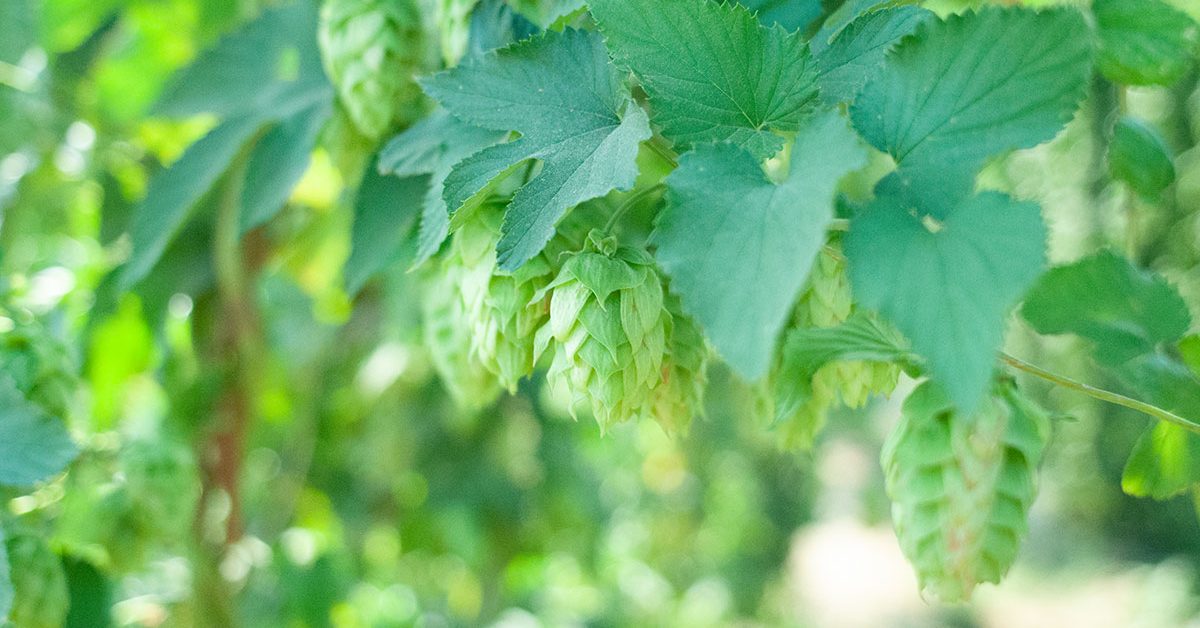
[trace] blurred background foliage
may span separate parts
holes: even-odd
[[[1128,498],[1119,489],[1124,460],[1149,421],[1138,415],[1030,381],[1046,405],[1060,414],[1027,544],[1010,581],[984,590],[971,606],[943,610],[924,605],[892,536],[877,458],[881,439],[898,414],[895,402],[879,400],[864,411],[836,413],[811,453],[785,451],[770,426],[752,417],[753,393],[718,366],[711,374],[707,413],[685,437],[669,438],[653,423],[620,425],[603,436],[592,422],[575,422],[539,378],[478,413],[459,411],[436,378],[421,337],[419,274],[409,273],[411,216],[396,208],[404,182],[362,172],[382,138],[366,138],[328,105],[332,92],[315,62],[315,5],[286,11],[234,55],[198,56],[273,7],[264,0],[2,0],[0,12],[0,300],[4,370],[31,382],[37,402],[63,415],[82,450],[68,473],[31,491],[8,490],[2,516],[19,626],[718,626],[1200,626],[1200,529],[1190,497],[1158,502]],[[984,174],[986,184],[1042,201],[1052,230],[1052,257],[1065,262],[1107,244],[1171,278],[1192,304],[1200,303],[1200,74],[1195,59],[1172,87],[1118,88],[1099,78],[1077,119],[1052,144],[997,159]],[[229,128],[231,153],[248,145],[283,182],[280,200],[232,228],[246,232],[229,265],[222,164],[197,164],[185,179],[219,184],[193,192],[156,259],[129,259],[139,232],[134,216],[155,177],[213,128]],[[1110,176],[1109,146],[1139,135],[1116,121],[1132,115],[1167,147],[1171,180],[1139,189]],[[420,3],[414,72],[432,70],[470,38],[463,1]],[[1014,322],[1012,351],[1084,381],[1106,384],[1078,341],[1037,339]],[[749,2],[788,28],[815,28],[840,2]],[[513,7],[544,26],[582,3],[522,0]],[[410,93],[409,109],[384,123],[397,131],[429,107]],[[275,89],[278,76],[300,84],[312,72],[311,93]],[[288,122],[300,146],[269,141]],[[981,4],[940,0],[926,5],[944,12]],[[1200,19],[1200,2],[1175,0],[1175,5]]]

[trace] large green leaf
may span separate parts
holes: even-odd
[[[163,252],[187,219],[191,209],[225,172],[230,162],[261,126],[261,121],[252,117],[240,117],[226,121],[188,148],[180,158],[167,169],[152,179],[145,197],[134,210],[131,229],[132,254],[120,274],[120,285],[127,290],[147,275],[158,261]]]
[[[415,254],[414,230],[429,188],[429,177],[425,175],[399,177],[377,173],[373,167],[364,176],[354,205],[354,219],[351,236],[351,252],[343,271],[347,289],[350,294],[357,293],[371,277],[392,263],[408,264]]]
[[[280,209],[308,167],[312,153],[321,131],[333,112],[332,102],[322,101],[281,121],[265,135],[255,148],[248,163],[242,201],[241,228],[246,231],[266,222]]]
[[[911,197],[920,200],[920,211],[941,217],[973,190],[974,178],[988,157],[1010,149],[1030,147],[1052,138],[1070,118],[1088,83],[1091,51],[1088,28],[1079,12],[1069,9],[1053,9],[1040,12],[1015,8],[991,8],[925,23],[914,36],[904,40],[888,58],[884,71],[876,74],[860,92],[851,109],[852,118],[860,133],[876,147],[891,154],[898,164],[897,183]]]
[[[933,13],[915,6],[901,6],[869,12],[853,21],[837,34],[829,44],[821,44],[815,39],[813,44],[815,77],[820,88],[821,99],[829,104],[852,100],[868,81],[882,70],[886,54],[904,37],[910,34],[924,22],[934,17]]]
[[[445,179],[444,197],[451,212],[459,209],[496,177],[516,164],[533,159],[542,161],[542,170],[516,193],[506,213],[497,253],[498,266],[511,271],[541,251],[553,235],[555,224],[569,208],[614,190],[632,188],[637,174],[636,157],[639,143],[652,135],[645,114],[622,87],[621,78],[609,62],[599,35],[569,28],[562,33],[550,32],[481,57],[468,59],[456,68],[421,81],[426,90],[455,116],[483,128],[522,133],[519,139],[485,149],[459,162]]]
[[[1159,0],[1095,0],[1092,6],[1099,32],[1101,45],[1097,63],[1102,73],[1112,81],[1131,85],[1170,84],[1179,79],[1194,62],[1200,33],[1196,23],[1186,14]]]
[[[1046,229],[1037,204],[1017,202],[1001,194],[989,192],[966,199],[940,223],[918,217],[899,196],[882,195],[854,222],[844,244],[854,295],[864,306],[878,310],[911,340],[914,351],[926,359],[931,373],[963,412],[972,412],[989,387],[1009,311],[1037,278],[1045,264]]]
[[[26,400],[8,377],[0,377],[0,484],[9,486],[24,487],[46,480],[63,470],[76,456],[78,450],[63,421],[49,416],[35,405]]]
[[[784,140],[777,133],[795,131],[808,104],[814,99],[815,91],[809,69],[809,55],[803,38],[780,27],[768,28],[761,25],[750,11],[739,5],[718,3],[711,0],[591,0],[591,11],[615,56],[636,73],[650,97],[655,122],[661,125],[663,135],[678,144],[681,150],[713,141],[727,141],[743,146],[760,158],[777,152]]]
[[[310,106],[316,101],[332,99],[333,91],[324,74],[316,41],[317,12],[315,3],[299,0],[264,11],[261,16],[218,42],[176,75],[164,90],[155,108],[159,115],[180,117],[209,112],[220,117],[242,115],[253,111],[272,118],[280,118]]]
[[[766,373],[780,331],[825,238],[826,227],[833,216],[833,195],[840,177],[866,164],[866,151],[839,114],[827,112],[815,117],[799,132],[791,152],[790,172],[782,184],[769,181],[758,161],[747,151],[729,144],[707,145],[683,156],[679,168],[668,177],[668,203],[653,236],[659,262],[672,279],[672,290],[680,295],[684,309],[704,328],[706,335],[728,363],[746,378],[755,379]]]
[[[1187,331],[1191,323],[1188,307],[1176,290],[1162,278],[1135,267],[1125,258],[1111,251],[1103,251],[1072,264],[1054,268],[1045,274],[1027,296],[1022,313],[1037,332],[1044,334],[1074,333],[1095,343],[1097,359],[1107,364],[1118,364],[1139,355],[1153,353],[1159,344],[1178,341]]]
[[[1142,197],[1156,202],[1161,195],[1175,180],[1176,173],[1169,149],[1165,141],[1155,128],[1143,121],[1129,116],[1123,116],[1116,124],[1109,148],[1109,165],[1113,177],[1128,184],[1131,189]]]
[[[455,164],[482,149],[498,142],[504,138],[505,133],[480,128],[464,123],[450,115],[444,110],[437,110],[390,141],[379,154],[379,171],[402,177],[430,174],[429,188],[421,217],[419,243],[416,263],[422,263],[435,254],[448,234],[450,224],[448,208],[443,195],[445,181]]]

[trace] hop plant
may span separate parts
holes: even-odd
[[[1050,431],[1046,413],[1020,395],[1012,382],[998,382],[992,396],[971,416],[960,415],[935,384],[926,381],[904,403],[901,420],[885,443],[882,455],[887,491],[893,502],[893,522],[903,550],[916,570],[924,592],[947,603],[968,598],[978,583],[998,582],[1013,562],[1027,527],[1026,515],[1036,495],[1036,474]]]
[[[370,138],[380,138],[405,110],[415,110],[420,100],[420,92],[412,77],[422,69],[422,25],[420,11],[413,0],[327,0],[322,10],[318,37],[324,63],[346,113],[360,132]]]
[[[60,557],[52,550],[41,536],[30,534],[18,534],[8,539],[6,545],[13,588],[13,602],[9,618],[13,625],[23,628],[58,628],[64,624],[69,605],[69,593],[65,574]]]
[[[496,250],[503,214],[502,205],[483,205],[455,234],[452,247],[463,268],[461,286],[464,309],[471,328],[471,356],[497,377],[502,386],[514,393],[519,380],[533,372],[534,364],[534,336],[549,316],[546,300],[537,296],[553,277],[553,271],[546,253],[536,256],[512,274],[498,271],[496,264]]]
[[[707,379],[708,348],[700,330],[692,320],[683,313],[677,298],[668,295],[666,302],[670,325],[668,332],[668,351],[662,370],[662,380],[653,392],[653,415],[666,432],[685,434],[694,416],[703,413],[703,400]]]
[[[453,246],[451,253],[440,265],[440,269],[430,274],[425,281],[422,303],[423,328],[425,344],[430,353],[434,367],[451,397],[459,407],[471,411],[479,410],[489,405],[498,397],[501,390],[497,377],[474,357],[471,322],[463,298],[463,286],[468,270],[457,248]]]
[[[554,357],[548,374],[551,384],[570,391],[572,413],[580,406],[588,406],[603,429],[616,423],[652,414],[653,391],[661,380],[671,315],[664,308],[662,286],[651,258],[643,251],[617,246],[614,239],[603,239],[593,232],[585,249],[568,258],[556,277],[544,291],[550,294],[550,314],[548,322],[538,333],[538,355],[554,340]]]
[[[78,376],[65,345],[54,338],[38,324],[31,322],[17,322],[12,330],[0,334],[0,372],[10,377],[17,388],[30,400],[51,416],[65,419],[69,414],[74,392],[79,386]]]
[[[836,248],[826,247],[818,256],[797,306],[795,314],[795,324],[805,327],[832,327],[840,324],[850,317],[854,309],[852,296],[844,259]],[[872,394],[890,394],[895,387],[899,376],[899,368],[892,364],[838,361],[824,367],[815,375],[813,389],[833,387],[837,397],[846,407],[857,408],[864,406]],[[830,399],[828,406],[837,399]]]

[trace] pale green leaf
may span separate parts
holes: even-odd
[[[757,160],[747,151],[729,144],[705,146],[681,157],[679,168],[668,177],[667,204],[653,236],[659,263],[672,279],[671,290],[680,296],[684,310],[696,320],[723,358],[743,377],[756,380],[767,372],[779,333],[825,239],[826,228],[833,215],[833,196],[839,178],[866,163],[866,151],[839,114],[829,111],[815,117],[799,132],[791,152],[790,174],[780,185],[769,181]]]
[[[1191,323],[1188,307],[1179,294],[1165,279],[1137,268],[1125,258],[1111,251],[1103,251],[1068,265],[1054,268],[1045,274],[1027,296],[1021,313],[1037,332],[1044,334],[1074,333],[1095,343],[1097,359],[1106,364],[1118,364],[1139,355],[1153,353],[1159,344],[1176,342],[1186,333]]]
[[[854,222],[844,244],[854,295],[864,306],[878,310],[911,340],[914,351],[926,359],[930,372],[964,413],[974,410],[990,384],[1009,311],[1040,274],[1045,264],[1046,229],[1036,204],[1015,201],[1001,194],[988,192],[967,199],[940,223],[921,219],[898,196],[881,196]]]
[[[567,28],[563,33],[550,32],[481,57],[466,60],[456,68],[423,80],[426,91],[458,118],[486,129],[519,131],[521,138],[484,149],[458,163],[446,178],[444,196],[450,211],[455,212],[511,166],[533,159],[542,161],[541,171],[516,193],[507,209],[497,253],[499,268],[512,271],[541,250],[553,235],[555,223],[572,207],[616,189],[631,189],[637,176],[636,157],[639,143],[652,135],[645,115],[624,90],[621,78],[609,62],[599,35]]]
[[[1159,421],[1141,437],[1132,451],[1124,469],[1121,483],[1123,492],[1136,497],[1147,497],[1162,500],[1171,498],[1200,483],[1200,437],[1174,424]]]
[[[1071,117],[1086,87],[1089,76],[1091,49],[1088,29],[1080,13],[1071,9],[1052,9],[1039,12],[1018,8],[991,8],[927,22],[890,54],[884,68],[861,90],[850,111],[857,130],[874,146],[891,154],[898,164],[896,184],[921,203],[920,211],[940,217],[973,191],[975,176],[987,158],[1010,149],[1031,147],[1052,138]]]
[[[1194,62],[1200,35],[1197,25],[1187,14],[1159,0],[1095,0],[1092,6],[1099,32],[1101,45],[1097,63],[1102,73],[1112,81],[1130,85],[1172,84],[1182,76]]]
[[[591,11],[616,58],[634,71],[650,97],[654,121],[661,126],[663,135],[676,143],[681,151],[706,142],[725,141],[744,146],[758,157],[770,156],[782,146],[783,139],[776,134],[795,131],[815,94],[807,48],[802,37],[778,27],[765,28],[750,11],[739,5],[718,3],[711,0],[591,0]]]
[[[48,479],[63,470],[75,457],[78,451],[63,421],[52,417],[25,399],[9,378],[0,376],[0,484],[18,487],[26,487]]]

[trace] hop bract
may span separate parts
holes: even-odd
[[[548,323],[539,333],[538,344],[543,349],[553,340],[554,355],[548,377],[571,393],[573,413],[578,406],[588,406],[603,429],[622,421],[650,415],[654,388],[661,382],[670,318],[664,307],[662,285],[649,255],[642,251],[616,246],[615,240],[601,240],[593,233],[585,250],[568,258],[548,289],[550,296],[550,315]]]
[[[411,78],[421,66],[423,28],[419,9],[412,0],[327,0],[322,10],[319,34],[319,41],[326,69],[337,90],[340,102],[358,130],[367,137],[378,138],[390,128],[401,110],[419,102],[420,92]]]
[[[699,414],[703,414],[703,398],[707,380],[707,363],[709,350],[700,330],[693,321],[682,312],[677,298],[668,297],[667,302],[670,323],[668,351],[662,370],[663,376],[653,395],[653,415],[666,432],[676,434],[686,433],[692,419]]]
[[[459,408],[474,411],[490,405],[498,396],[501,390],[497,378],[472,355],[472,329],[463,298],[463,284],[467,270],[460,256],[452,254],[441,264],[442,268],[430,274],[425,282],[422,298],[422,310],[424,341],[440,379]]]

